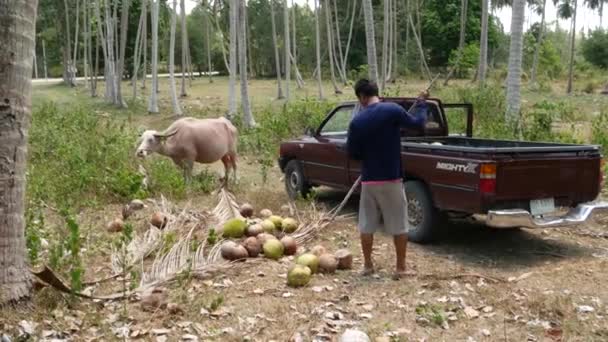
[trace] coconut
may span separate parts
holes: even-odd
[[[310,281],[312,273],[311,269],[306,266],[296,264],[289,269],[287,276],[287,282],[288,286],[295,287],[299,287],[307,285]]]
[[[262,227],[264,232],[272,234],[275,233],[276,229],[276,227],[274,223],[272,221],[268,220],[264,220],[261,224]]]
[[[272,211],[271,211],[268,209],[262,209],[260,212],[260,216],[264,218],[268,218],[273,215]]]
[[[260,242],[263,246],[268,240],[273,240],[271,239],[277,240],[275,236],[271,234],[265,233],[261,233],[263,234],[260,234],[256,237]]]
[[[277,260],[283,256],[284,249],[283,245],[279,240],[275,239],[268,239],[263,245],[263,249],[265,257],[272,259]]]
[[[281,230],[282,228],[282,223],[283,219],[279,216],[275,215],[273,215],[268,218],[274,225],[276,229]]]
[[[249,257],[256,257],[260,254],[262,246],[262,245],[259,240],[255,237],[249,237],[242,244],[248,252]]]
[[[306,266],[310,268],[312,272],[312,273],[316,273],[318,269],[319,263],[319,257],[311,253],[307,253],[300,255],[296,260],[296,264],[298,264]]]
[[[315,255],[318,257],[319,257],[327,252],[325,248],[321,245],[315,245],[310,251],[310,253]]]
[[[154,226],[160,229],[164,229],[166,225],[168,220],[166,216],[163,213],[159,212],[154,212],[150,220],[150,223]]]
[[[249,217],[253,216],[254,210],[252,205],[248,203],[244,203],[240,208],[240,214],[244,217],[249,218]]]
[[[227,221],[223,226],[223,236],[227,238],[239,238],[243,236],[247,227],[246,228],[246,223],[244,220],[237,218]]]
[[[257,236],[265,231],[261,224],[257,224],[257,223],[247,227],[246,231],[246,235],[251,237],[252,236]]]
[[[279,241],[283,244],[284,248],[284,254],[287,255],[292,255],[296,254],[297,250],[297,245],[295,239],[289,236],[285,236]]]
[[[118,218],[115,219],[107,225],[107,231],[110,232],[120,232],[122,231],[124,227],[124,223],[122,219]]]
[[[289,233],[287,234],[292,233],[296,231],[298,227],[298,224],[296,220],[288,217],[282,220],[282,225],[281,225],[284,232]]]
[[[336,270],[338,266],[338,260],[332,255],[327,253],[322,255],[319,258],[319,268],[322,273],[334,273]]]
[[[221,254],[224,259],[233,261],[234,260],[246,259],[249,255],[247,249],[244,247],[235,243],[231,241],[228,241],[221,245]]]
[[[280,209],[281,213],[286,214],[286,215],[291,213],[291,207],[288,205],[282,205]]]
[[[346,249],[341,249],[337,251],[336,251],[334,255],[338,261],[338,267],[336,267],[340,270],[343,270],[352,269],[353,257],[350,251]]]

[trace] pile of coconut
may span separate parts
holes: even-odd
[[[338,250],[334,253],[329,253],[322,245],[317,245],[308,252],[301,254],[295,260],[295,264],[290,267],[287,276],[287,285],[294,287],[299,287],[307,285],[310,281],[313,274],[318,273],[334,273],[338,270],[348,270],[352,268],[353,259],[350,251],[343,249]]]

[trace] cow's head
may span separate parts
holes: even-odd
[[[176,131],[169,133],[163,133],[153,130],[145,130],[139,139],[139,146],[136,151],[136,156],[143,158],[152,153],[158,152],[159,149],[163,142],[169,137],[174,135],[178,132]]]

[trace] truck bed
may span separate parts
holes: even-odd
[[[479,153],[519,153],[550,152],[599,152],[599,147],[592,145],[583,145],[559,143],[537,142],[502,140],[494,140],[454,136],[452,137],[428,137],[404,138],[402,145],[405,147],[420,147],[420,144],[424,144],[441,143],[441,145],[431,145],[427,148],[451,151],[455,151]]]

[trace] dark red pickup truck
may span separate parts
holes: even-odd
[[[514,227],[537,228],[560,227],[584,223],[595,213],[602,211],[608,212],[608,203],[596,201],[603,183],[602,158],[599,146],[481,139],[472,138],[473,109],[471,104],[445,104],[433,97],[429,102],[428,121],[424,130],[403,130],[402,157],[410,225],[408,234],[410,240],[421,243],[431,241],[444,219],[473,217],[494,228],[510,228]],[[309,130],[305,136],[281,143],[279,165],[285,176],[286,190],[291,198],[307,194],[313,186],[324,186],[348,190],[360,175],[360,163],[348,158],[346,150],[347,129],[357,107],[356,102],[347,102],[336,106],[316,130]],[[457,109],[466,114],[466,134],[453,135],[449,133],[446,111]],[[414,103],[415,98],[384,98],[381,100],[395,102],[407,109]]]

